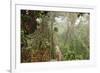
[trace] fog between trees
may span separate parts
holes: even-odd
[[[76,60],[88,60],[90,57],[90,53],[89,36],[89,29],[90,19],[90,15],[89,13],[75,12],[69,12],[51,11],[45,11],[25,10],[21,10],[21,62],[38,62],[53,61],[57,61],[56,50],[57,48],[54,46],[58,46],[62,56],[62,59],[59,61]]]

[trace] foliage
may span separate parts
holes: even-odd
[[[25,10],[21,10],[21,61],[22,63],[29,62],[38,62],[51,61],[52,59],[56,59],[55,56],[55,44],[57,44],[59,46],[63,56],[63,61],[70,60],[86,60],[90,58],[90,54],[89,37],[89,13],[71,12],[65,12],[47,11],[41,11]]]

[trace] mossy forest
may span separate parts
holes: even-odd
[[[63,61],[83,60],[89,60],[90,56],[89,33],[90,15],[90,13],[84,12],[74,12],[56,11],[51,11],[33,10],[22,10],[20,11],[21,27],[21,32],[20,30],[21,35],[19,36],[21,36],[20,40],[21,44],[20,43],[21,49],[21,63],[42,62]]]

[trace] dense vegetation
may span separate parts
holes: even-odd
[[[71,60],[88,60],[90,56],[89,36],[89,18],[90,14],[89,13],[71,12],[65,12],[47,11],[43,11],[25,10],[21,10],[21,62],[39,62],[52,61],[56,61],[55,50],[55,45],[59,46],[60,50],[62,54],[62,61]]]

